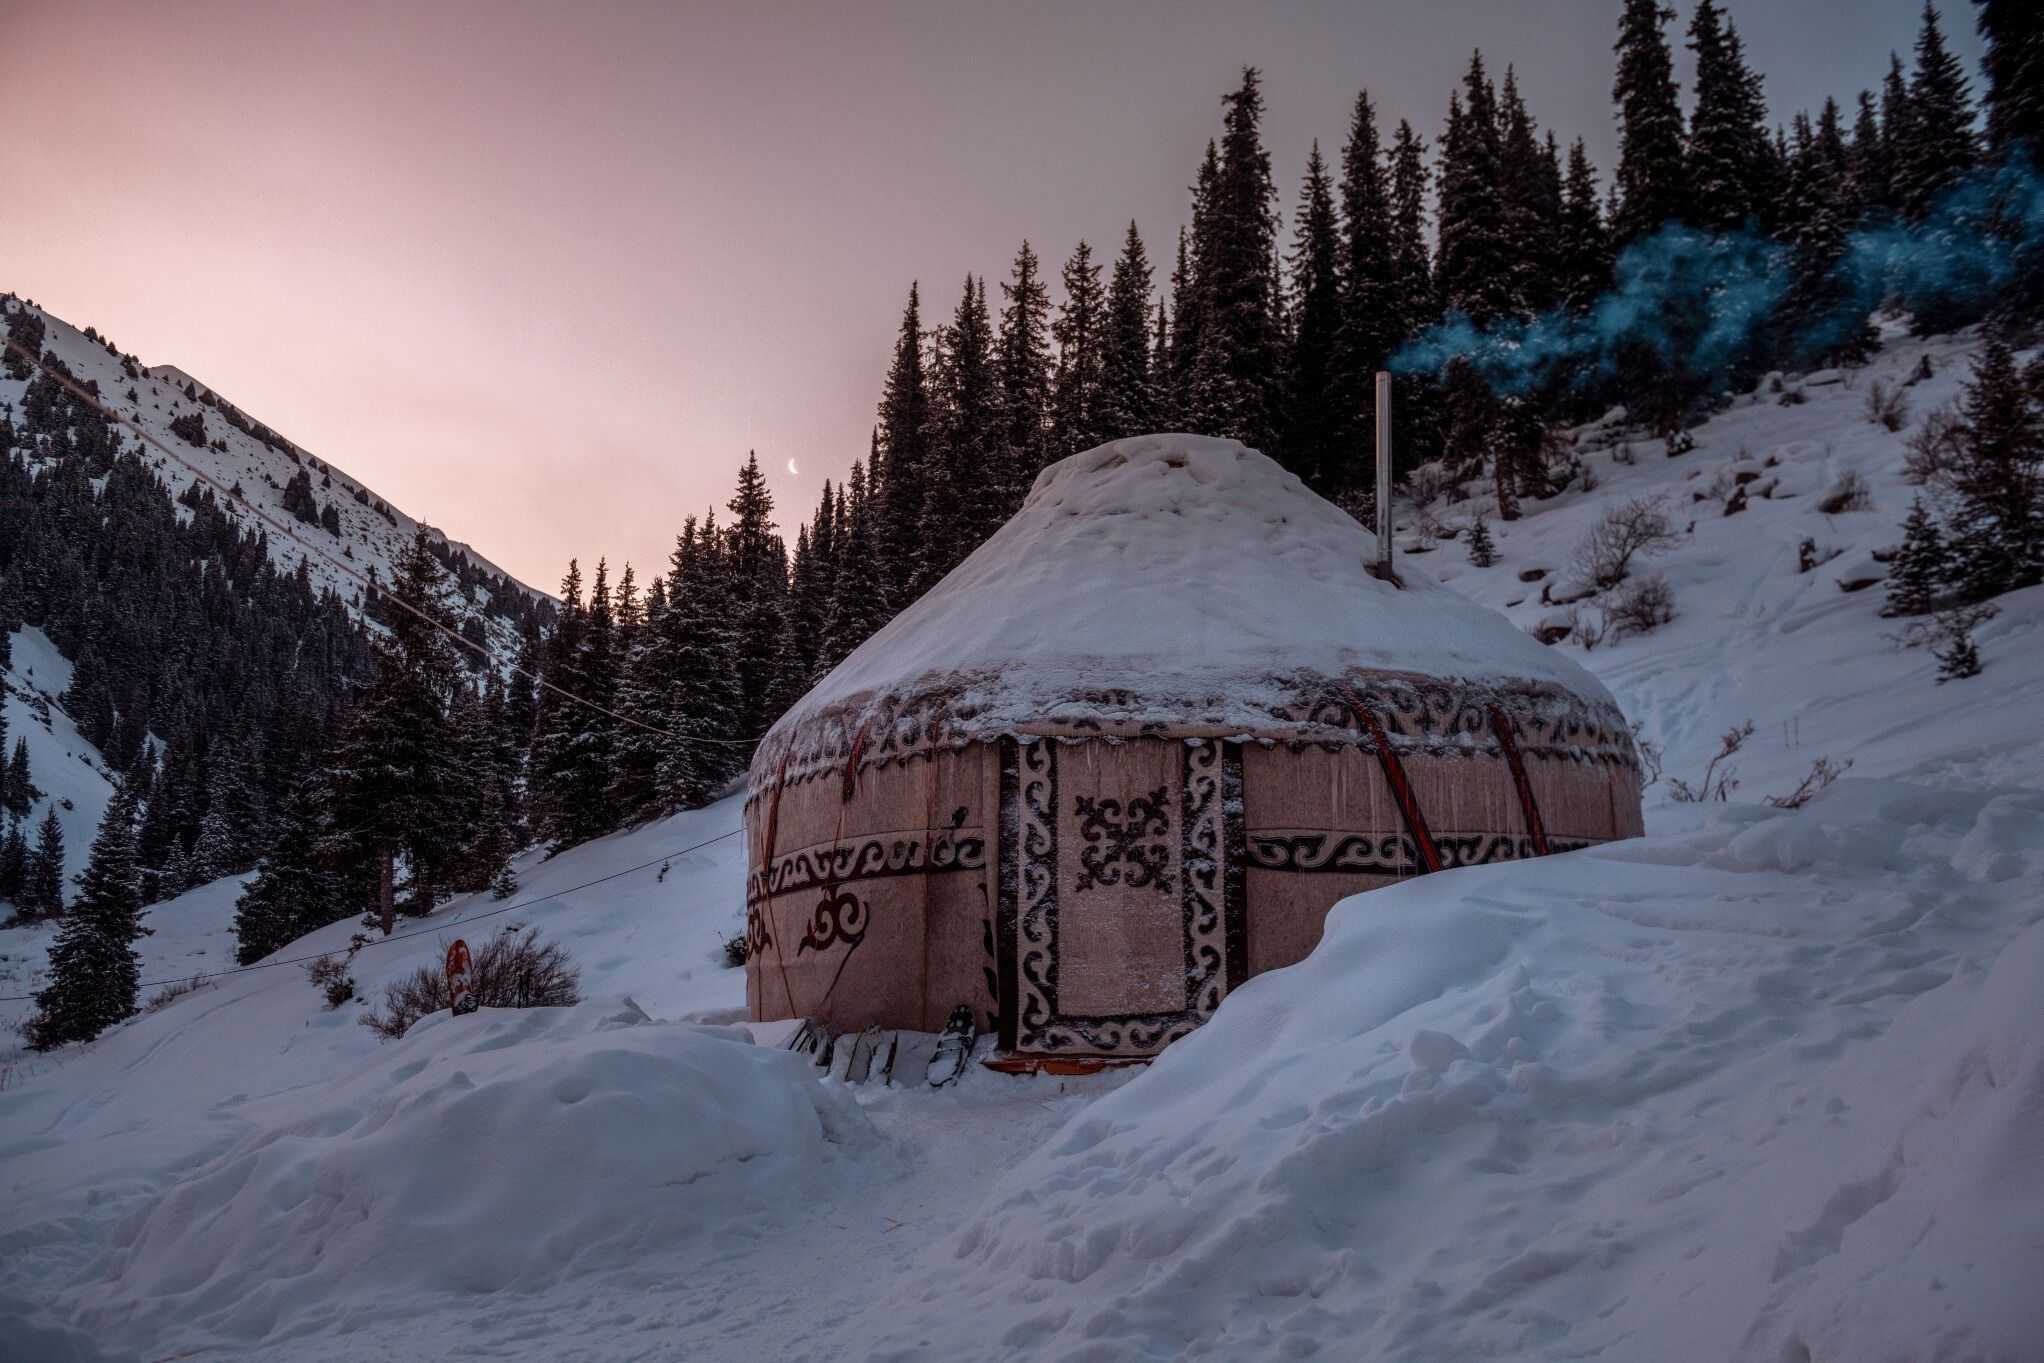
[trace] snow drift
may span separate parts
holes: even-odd
[[[242,1109],[254,1130],[113,1231],[111,1249],[92,1273],[104,1283],[78,1320],[95,1338],[175,1340],[185,1334],[250,1341],[317,1330],[346,1331],[416,1298],[536,1291],[564,1279],[628,1267],[644,1255],[709,1239],[765,1235],[781,1209],[815,1189],[836,1153],[872,1144],[871,1125],[842,1090],[818,1084],[804,1058],[752,1045],[745,1033],[681,1024],[651,1024],[634,1005],[430,1015],[313,1104],[290,1092]]]
[[[876,1358],[963,1357],[962,1322],[1005,1321],[990,1358],[1298,1357],[1338,1338],[1349,1357],[1980,1358],[2033,1357],[2044,1244],[2044,939],[2033,888],[2044,871],[2044,794],[1948,794],[1865,782],[1798,813],[1718,806],[1685,834],[1518,865],[1464,870],[1343,901],[1312,957],[1233,993],[1211,1023],[1080,1117],[1002,1181],[956,1242],[957,1259],[911,1301],[919,1315]]]

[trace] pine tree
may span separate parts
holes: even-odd
[[[1199,294],[1206,309],[1197,352],[1192,358],[1186,407],[1195,431],[1234,438],[1273,455],[1278,454],[1284,357],[1277,258],[1276,190],[1260,129],[1263,110],[1260,73],[1248,67],[1238,88],[1225,97],[1225,130],[1208,213],[1211,241],[1198,244]]]
[[[1551,308],[1558,299],[1558,242],[1562,211],[1562,180],[1556,144],[1550,133],[1542,145],[1536,124],[1517,87],[1515,72],[1508,66],[1499,101],[1498,111],[1506,238],[1510,245],[1507,260],[1513,309],[1522,317],[1537,315]]]
[[[1100,267],[1094,262],[1089,244],[1082,239],[1062,269],[1064,296],[1051,330],[1059,348],[1052,388],[1050,424],[1050,457],[1054,460],[1091,448],[1105,439],[1103,418],[1105,299]]]
[[[453,797],[462,774],[446,713],[446,699],[456,679],[456,664],[439,626],[445,626],[444,576],[422,525],[399,562],[392,594],[414,609],[389,612],[387,636],[376,643],[377,676],[361,696],[336,756],[327,854],[378,868],[378,917],[387,936],[394,918],[394,860],[402,853],[411,866],[415,912],[429,912],[436,899],[436,873],[460,840]]]
[[[1968,600],[1979,600],[2044,581],[2044,419],[2033,387],[2017,369],[2008,342],[1991,335],[1979,354],[1961,405],[1965,425],[1962,455],[1953,474],[1958,501],[1951,536],[1955,573]]]
[[[1471,525],[1468,552],[1469,561],[1474,567],[1485,568],[1493,567],[1497,560],[1495,545],[1485,520],[1479,515]]]
[[[310,779],[289,795],[279,816],[275,839],[260,861],[257,873],[237,901],[233,930],[237,940],[237,964],[248,965],[314,930],[349,916],[361,905],[363,885],[350,883],[326,864],[320,850],[325,837],[324,797],[315,781]]]
[[[1004,301],[995,348],[1005,449],[1000,459],[1004,467],[994,525],[1006,520],[1020,504],[1037,475],[1049,460],[1048,424],[1052,369],[1049,348],[1049,295],[1041,279],[1038,258],[1027,239],[1018,249],[1009,280],[1001,285]]]
[[[1620,206],[1611,227],[1615,244],[1622,247],[1667,225],[1690,218],[1691,199],[1684,153],[1684,124],[1664,26],[1675,14],[1656,0],[1625,0],[1615,50],[1618,61],[1613,91],[1620,127],[1618,167],[1613,182]]]
[[[1194,370],[1204,346],[1211,308],[1209,269],[1214,253],[1214,221],[1220,169],[1218,145],[1210,139],[1193,185],[1190,225],[1180,230],[1176,260],[1171,278],[1169,366],[1167,374],[1172,425],[1187,431],[1207,433],[1194,409]]]
[[[1927,614],[1937,606],[1950,572],[1949,555],[1937,523],[1919,498],[1913,501],[1910,513],[1904,525],[1904,540],[1892,563],[1886,587],[1886,602],[1883,613],[1890,616],[1913,616]]]
[[[1135,221],[1130,221],[1122,250],[1114,265],[1107,291],[1100,404],[1100,430],[1103,440],[1157,432],[1162,426],[1152,365],[1150,301],[1153,289],[1153,271]]]
[[[1849,248],[1851,228],[1859,215],[1852,194],[1850,154],[1845,146],[1837,101],[1828,99],[1815,131],[1803,115],[1797,115],[1795,149],[1791,172],[1793,278],[1777,315],[1784,333],[1782,353],[1798,367],[1862,362],[1878,344],[1860,299],[1840,266]]]
[[[991,321],[983,281],[967,276],[952,323],[940,333],[933,383],[933,408],[937,435],[932,470],[924,488],[923,529],[917,586],[921,591],[936,583],[998,526],[1010,480]],[[819,582],[815,613],[818,630],[827,611],[828,582]],[[812,647],[804,667],[804,690],[813,670],[816,656]],[[811,547],[827,543],[820,523]]]
[[[29,850],[20,822],[9,820],[4,835],[0,835],[0,899],[18,905],[23,893],[29,860]]]
[[[782,670],[787,586],[785,551],[775,533],[774,500],[752,452],[739,471],[737,489],[726,506],[733,519],[727,534],[726,567],[733,626],[738,697],[731,738],[756,738],[764,733],[776,716],[772,708],[773,694]],[[926,439],[922,466],[926,478],[937,461]],[[748,749],[735,749],[739,765],[749,758]]]
[[[1344,384],[1338,371],[1342,360],[1343,282],[1340,265],[1341,237],[1326,169],[1317,142],[1313,144],[1301,190],[1290,259],[1294,321],[1289,372],[1293,387],[1283,448],[1286,466],[1324,494],[1346,478],[1348,444],[1359,424],[1344,407],[1345,398],[1353,395],[1353,384]]]
[[[2030,0],[1975,0],[1978,30],[1984,41],[1983,68],[1988,84],[1983,97],[1988,145],[1998,156],[2020,153],[2034,166],[2044,161],[2044,13]]]
[[[1598,197],[1596,178],[1580,138],[1571,145],[1558,252],[1561,301],[1575,315],[1584,315],[1611,285],[1611,260]]]
[[[1960,61],[1945,45],[1937,10],[1925,0],[1908,91],[1908,129],[1895,161],[1894,177],[1904,213],[1921,221],[1973,167],[1977,159],[1971,88]]]
[[[63,888],[65,853],[62,827],[58,820],[56,804],[52,801],[37,829],[36,840],[28,858],[21,893],[17,899],[17,908],[21,917],[31,920],[61,915],[65,909]]]
[[[18,819],[25,819],[30,811],[36,794],[32,779],[29,755],[25,738],[17,738],[13,753],[5,773],[4,790],[4,807]]]
[[[890,604],[898,610],[912,602],[922,534],[921,521],[928,467],[931,429],[931,404],[924,364],[919,285],[912,284],[878,411],[878,440],[886,473],[875,482],[878,523],[877,549]]]
[[[667,609],[662,634],[668,739],[655,775],[660,806],[667,811],[704,805],[739,768],[735,721],[741,701],[735,682],[734,655],[737,644],[730,600],[730,574],[713,513],[699,525],[692,517],[686,522],[670,561]]]
[[[784,713],[808,690],[814,678],[825,615],[828,608],[827,586],[808,526],[799,526],[792,559],[781,649],[781,666],[770,706],[776,714]]]
[[[1686,170],[1697,226],[1716,234],[1732,233],[1761,214],[1766,111],[1758,77],[1747,67],[1738,34],[1714,0],[1699,0],[1687,34],[1696,63],[1695,104],[1689,127]]]
[[[1425,162],[1425,144],[1408,123],[1402,120],[1394,136],[1391,157],[1391,187],[1396,335],[1401,338],[1412,337],[1438,320],[1440,311],[1429,244],[1427,202],[1431,175]],[[1397,399],[1399,428],[1405,433],[1394,448],[1394,474],[1403,474],[1418,462],[1421,451],[1438,448],[1441,442],[1440,399],[1435,382],[1417,374],[1401,382]]]
[[[827,674],[890,619],[877,589],[877,572],[871,548],[872,533],[870,499],[862,466],[855,461],[840,507],[845,519],[842,534],[837,543],[837,569],[830,598],[818,664],[819,674]]]
[[[1398,256],[1399,236],[1394,219],[1391,186],[1377,129],[1374,106],[1366,90],[1357,95],[1343,152],[1339,199],[1339,250],[1336,262],[1340,314],[1334,358],[1331,396],[1339,417],[1337,436],[1343,457],[1329,463],[1327,485],[1336,492],[1352,490],[1368,483],[1370,438],[1374,422],[1374,379],[1405,335]]]
[[[1444,309],[1464,315],[1481,329],[1521,312],[1515,291],[1514,246],[1510,235],[1501,127],[1494,93],[1479,52],[1473,56],[1460,93],[1452,96],[1441,156],[1439,258],[1435,276]]]
[[[31,1045],[41,1051],[73,1041],[87,1041],[136,1012],[140,964],[131,944],[151,931],[143,926],[133,795],[124,785],[116,789],[91,848],[86,868],[79,878],[79,894],[49,951],[49,984],[35,996],[37,1010],[29,1026]]]
[[[1854,198],[1865,216],[1885,216],[1894,206],[1892,176],[1886,143],[1881,131],[1877,102],[1871,92],[1863,90],[1859,93],[1853,133],[1849,150]]]

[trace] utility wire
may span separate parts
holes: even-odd
[[[293,529],[176,452],[129,417],[123,415],[67,375],[51,370],[41,359],[10,337],[0,337],[6,349],[17,353],[77,399],[97,409],[104,416],[134,432],[137,438],[293,543],[365,589],[365,609],[371,592],[380,592],[386,599],[467,649],[477,652],[493,663],[501,662],[487,646],[470,640],[444,622],[315,545],[299,537]],[[704,736],[684,736],[615,711],[566,690],[549,679],[512,663],[501,664],[546,690],[627,725],[679,742],[751,747],[759,738],[730,739]]]
[[[744,830],[740,827],[688,847],[657,856],[649,861],[544,895],[476,913],[464,914],[439,924],[368,941],[358,951],[443,931],[461,923],[472,922],[540,904],[601,884],[696,851],[737,835]],[[208,980],[311,961],[333,953],[322,952],[236,967],[206,974]],[[138,982],[138,990],[186,982],[191,976]],[[0,1003],[34,1001],[35,994],[0,997]]]

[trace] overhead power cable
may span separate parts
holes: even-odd
[[[219,481],[70,377],[49,368],[39,357],[9,337],[0,337],[5,349],[18,354],[77,399],[97,409],[103,416],[133,432],[138,439],[288,540],[364,589],[365,606],[370,592],[380,592],[384,598],[458,644],[530,680],[543,689],[627,725],[666,737],[675,742],[747,747],[757,744],[759,738],[727,738],[682,735],[621,713],[569,691],[544,676],[498,658],[485,644],[468,639],[443,621],[320,547],[301,538],[293,529],[229,486],[224,488]]]
[[[739,828],[681,849],[669,852],[645,862],[564,889],[481,912],[464,914],[439,924],[368,941],[358,951],[447,930],[461,923],[473,922],[537,905],[628,875],[691,853],[737,835],[745,830]],[[206,974],[205,978],[211,980],[266,969],[308,962],[334,953],[321,952],[231,968]],[[184,983],[193,976],[139,982],[137,990]],[[33,1001],[35,994],[0,997],[0,1003]]]

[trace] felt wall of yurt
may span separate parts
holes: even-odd
[[[962,1003],[1013,1053],[1149,1055],[1199,1024],[1247,977],[1303,959],[1339,898],[1433,871],[1570,850],[1641,832],[1638,761],[1621,711],[1594,679],[1510,626],[1415,573],[1396,586],[1369,577],[1370,536],[1267,459],[1234,443],[1178,435],[1117,442],[1047,469],[1020,513],[964,564],[847,659],[767,735],[750,769],[747,996],[754,1019],[812,1017],[839,1031],[874,1026],[935,1030]]]

